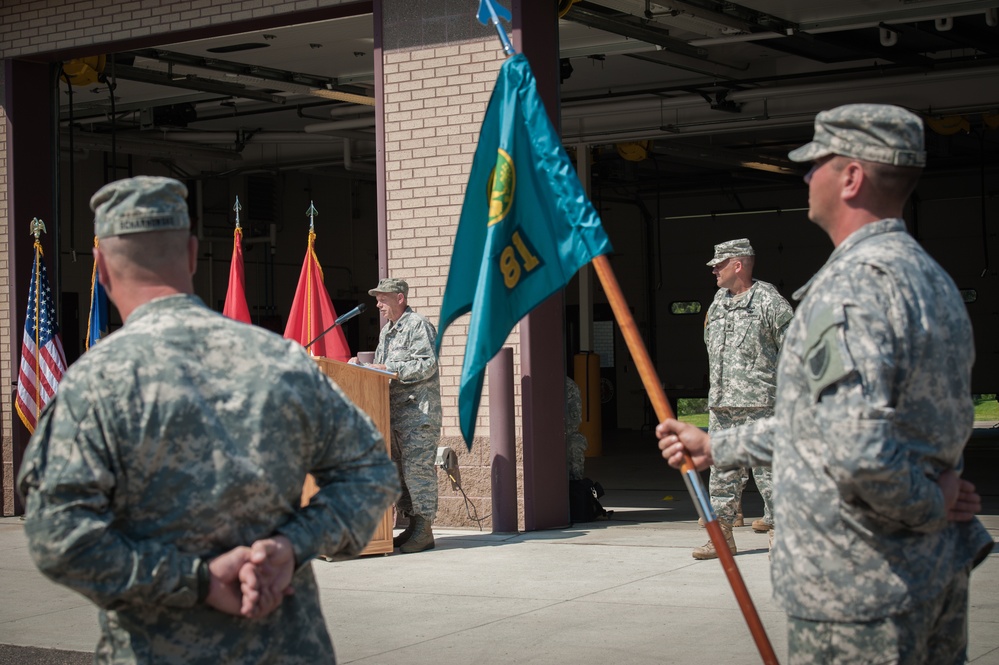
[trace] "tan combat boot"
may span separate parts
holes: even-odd
[[[733,524],[734,527],[740,527],[745,526],[743,512],[742,514],[741,509],[737,514],[735,520]],[[704,518],[698,518],[698,524],[700,528],[705,528],[705,523]]]
[[[692,554],[693,558],[700,560],[705,560],[718,558],[718,554],[715,548],[713,541],[709,540],[706,544],[693,550]],[[737,548],[732,531],[732,526],[723,522],[719,522],[722,531],[731,553],[736,554]]]
[[[415,525],[411,537],[405,543],[400,546],[401,553],[415,553],[435,548],[435,543],[432,531],[432,523],[421,516],[415,515],[411,517],[411,524]]]
[[[767,522],[762,519],[753,520],[752,525],[753,530],[758,533],[765,533],[773,529],[773,523]]]
[[[410,516],[408,526],[398,535],[393,537],[393,547],[398,548],[412,537],[415,526],[415,520],[413,516]]]

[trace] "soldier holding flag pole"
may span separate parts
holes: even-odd
[[[992,537],[974,515],[982,506],[973,484],[961,479],[962,453],[974,423],[971,383],[974,343],[967,309],[954,282],[907,231],[902,213],[926,162],[922,119],[904,108],[879,104],[849,104],[817,114],[813,141],[788,153],[791,160],[808,163],[809,219],[827,233],[835,248],[824,266],[793,296],[801,301],[785,337],[777,372],[775,414],[769,418],[708,434],[670,418],[657,427],[662,455],[672,465],[697,464],[773,466],[776,532],[772,568],[774,594],[788,615],[788,644],[791,663],[885,662],[892,663],[963,663],[967,658],[969,576],[994,546]]]
[[[526,56],[514,53],[499,22],[499,15],[510,21],[510,13],[492,0],[480,0],[478,20],[495,25],[506,54],[511,56],[502,66],[483,123],[465,196],[441,310],[437,347],[438,353],[446,328],[464,313],[471,312],[459,393],[459,422],[467,445],[471,445],[486,364],[499,350],[515,323],[565,285],[582,266],[591,261],[606,293],[657,415],[663,420],[674,416],[606,255],[612,248],[597,214],[586,195],[546,113]],[[774,652],[733,558],[692,462],[688,457],[681,470],[701,514],[754,639],[765,663],[777,663]]]

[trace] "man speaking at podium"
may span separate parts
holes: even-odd
[[[88,351],[66,374],[54,399],[43,412],[24,459],[18,483],[27,505],[25,527],[33,560],[45,575],[87,597],[101,608],[96,663],[216,664],[221,663],[333,663],[334,656],[310,562],[319,552],[345,558],[362,552],[387,507],[398,497],[398,479],[377,428],[319,370],[300,345],[265,330],[228,319],[208,309],[193,293],[198,238],[191,236],[185,185],[170,178],[140,176],[105,185],[91,200],[99,246],[93,250],[102,283],[125,325]],[[306,508],[299,507],[305,474],[312,473],[320,489]]]
[[[434,348],[436,329],[427,319],[408,306],[408,283],[400,279],[386,278],[368,293],[376,298],[377,308],[388,321],[381,331],[372,367],[397,373],[397,377],[390,383],[391,441],[392,458],[396,462],[402,486],[402,496],[397,504],[398,510],[409,518],[409,525],[392,543],[404,553],[413,553],[431,549],[435,546],[432,530],[438,507],[437,475],[434,464],[441,431],[442,411],[437,357]]]

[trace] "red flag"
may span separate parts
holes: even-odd
[[[322,270],[314,250],[315,232],[310,229],[307,252],[284,335],[285,338],[296,340],[304,346],[311,342],[335,322],[337,315],[324,283]],[[313,343],[309,350],[313,356],[327,357],[346,362],[351,356],[342,328],[337,327]]]
[[[245,296],[244,268],[242,246],[242,229],[237,226],[234,231],[234,241],[228,286],[223,313],[224,316],[246,323],[251,323],[251,320]]]
[[[35,254],[29,291],[29,299],[22,343],[22,351],[15,403],[15,407],[22,421],[30,432],[34,432],[39,414],[44,406],[54,397],[57,387],[68,367],[62,346],[43,255],[40,243],[35,240]]]

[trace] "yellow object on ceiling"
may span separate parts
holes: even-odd
[[[650,141],[646,141],[619,143],[616,144],[616,148],[619,155],[625,160],[639,162],[647,158],[650,146]]]
[[[952,135],[962,131],[966,133],[970,132],[971,128],[970,124],[965,117],[958,115],[953,116],[935,117],[930,116],[925,118],[926,125],[936,133],[942,135]]]
[[[558,0],[557,10],[558,14],[558,18],[562,18],[568,12],[572,5],[577,3],[582,0]]]
[[[83,86],[90,85],[97,82],[101,73],[103,73],[106,63],[106,55],[96,56],[71,60],[63,63],[64,78],[68,80],[71,85],[78,86]]]

